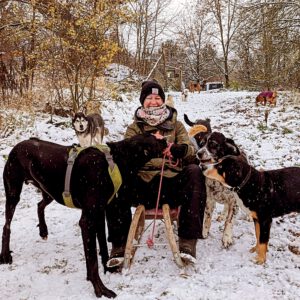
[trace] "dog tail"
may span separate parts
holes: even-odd
[[[192,127],[193,125],[194,127],[195,123],[189,120],[188,116],[185,114],[184,115],[184,120],[186,123],[187,124]]]

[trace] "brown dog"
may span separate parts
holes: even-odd
[[[277,92],[267,91],[263,91],[265,92],[261,92],[256,98],[256,105],[258,105],[260,103],[265,106],[268,102],[271,107],[271,105],[276,106],[276,102]]]
[[[201,86],[199,82],[198,81],[196,82],[192,82],[192,80],[189,84],[189,90],[192,94],[193,93],[198,91],[199,94],[201,90]]]

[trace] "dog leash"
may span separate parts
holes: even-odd
[[[174,143],[169,143],[168,146],[164,152],[163,160],[162,164],[161,171],[158,193],[156,204],[155,212],[154,217],[153,225],[152,229],[152,233],[149,237],[146,242],[149,248],[152,248],[154,245],[154,236],[156,221],[158,213],[158,209],[160,198],[161,191],[162,187],[162,182],[166,157],[167,156],[169,156],[170,159],[170,149],[173,144]]]

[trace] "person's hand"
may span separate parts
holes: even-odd
[[[173,144],[170,149],[171,155],[176,159],[183,158],[185,155],[187,151],[187,145],[185,144]]]
[[[157,138],[155,139],[164,139],[164,136],[159,133],[161,132],[157,131],[154,133],[151,134],[153,135]]]
[[[169,158],[172,158],[172,153],[171,155],[170,149],[173,144],[172,142],[172,144],[168,144],[168,146],[163,152],[164,155]]]

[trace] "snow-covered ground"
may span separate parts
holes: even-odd
[[[216,222],[216,211],[208,239],[198,241],[197,250],[197,262],[194,268],[187,270],[187,275],[174,264],[169,247],[157,245],[152,250],[145,246],[138,249],[133,266],[128,272],[120,274],[104,274],[100,265],[100,275],[106,286],[116,292],[119,300],[140,299],[159,300],[246,299],[300,299],[300,256],[290,251],[289,247],[294,246],[300,248],[300,214],[291,214],[273,220],[269,249],[266,264],[262,266],[254,264],[251,260],[254,256],[248,251],[255,242],[254,225],[247,221],[243,213],[239,212],[234,227],[234,244],[228,249],[224,249],[221,242],[223,223]],[[80,211],[52,203],[46,210],[46,218],[49,230],[48,241],[41,240],[38,233],[36,208],[41,196],[33,186],[25,186],[12,223],[11,246],[13,261],[12,265],[0,265],[0,281],[1,299],[39,299],[46,300],[59,299],[96,299],[91,283],[85,280],[86,270],[80,229],[78,223]],[[187,114],[191,120],[210,118],[213,129],[221,132],[230,137],[248,153],[251,162],[255,167],[269,169],[291,166],[300,166],[300,101],[295,99],[291,94],[283,92],[279,95],[278,105],[270,110],[267,126],[264,121],[266,108],[254,106],[257,93],[220,91],[190,94],[187,102],[181,102],[180,93],[172,92],[180,120]],[[54,117],[55,122],[66,121],[67,125],[58,127],[48,123],[49,117],[37,114],[34,119],[24,115],[19,117],[20,129],[1,139],[0,154],[6,154],[17,142],[34,135],[40,138],[64,144],[70,144],[76,141],[69,119]],[[132,96],[123,102],[111,101],[104,102],[102,112],[110,133],[105,139],[115,141],[122,139],[126,125],[130,123],[135,109],[139,105],[138,96]],[[0,162],[0,228],[4,223],[5,196],[2,181],[2,173],[5,162],[1,155]],[[155,244],[167,243],[163,224],[158,224]],[[221,212],[223,206],[217,205],[217,212]],[[144,242],[150,233],[145,233]]]

